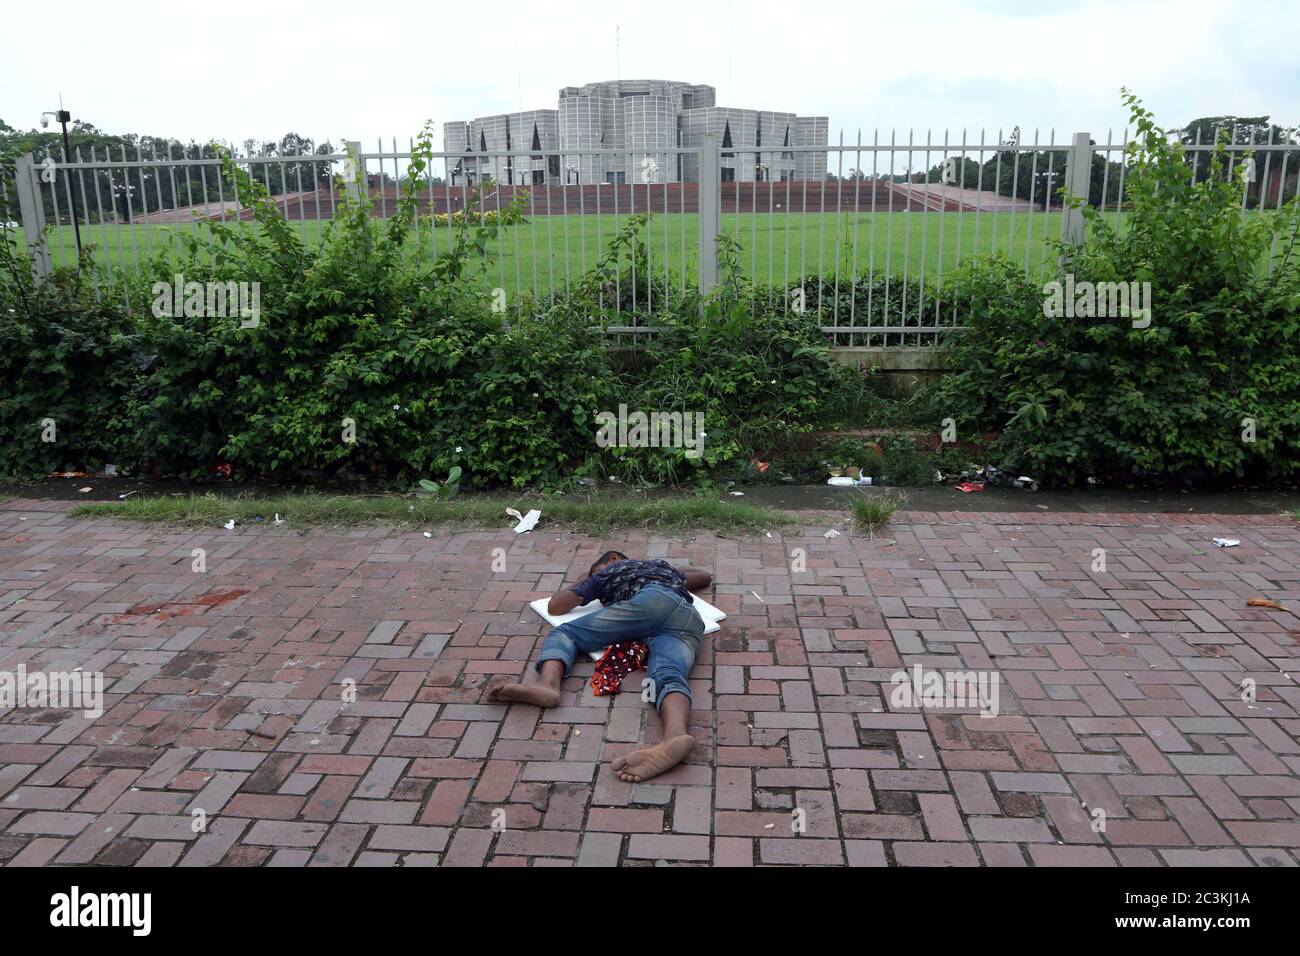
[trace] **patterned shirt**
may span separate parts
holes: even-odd
[[[686,585],[686,577],[666,561],[629,559],[616,562],[599,571],[571,589],[586,603],[598,599],[606,606],[630,599],[649,584],[663,585],[688,600],[692,600],[692,595]]]

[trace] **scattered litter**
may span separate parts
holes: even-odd
[[[754,459],[752,463],[760,473],[765,473],[768,469],[771,463]]]
[[[88,493],[92,491],[92,486],[87,486],[79,489],[79,493]]]
[[[426,532],[422,533],[425,538],[430,538],[432,537],[431,533],[426,531]]]
[[[578,479],[579,485],[584,486],[593,486],[597,483],[596,480],[588,477],[582,477]]]
[[[119,500],[123,500],[130,497],[138,492],[133,490],[133,491],[118,495]]]
[[[236,521],[232,518],[222,526],[227,530],[233,530],[236,525]]]
[[[528,511],[526,515],[522,515],[516,510],[512,508],[506,508],[506,514],[517,519],[519,523],[513,529],[516,534],[527,532],[533,530],[541,516],[540,510],[534,509]]]
[[[1300,613],[1286,606],[1272,600],[1258,597],[1253,597],[1247,600],[1247,606],[1268,608],[1283,611],[1300,617]]]
[[[117,466],[114,464],[105,464],[103,473],[105,477],[115,477],[117,474]]]
[[[281,525],[285,523],[284,519],[281,519],[278,513],[275,513],[274,518],[274,525],[277,526]]]
[[[775,824],[771,823],[764,825],[764,829],[767,830],[773,829],[775,828]]]
[[[832,528],[825,532],[824,537],[828,539],[832,539],[838,537],[841,533],[837,530]]]
[[[49,473],[48,477],[59,478],[86,477],[87,473],[83,471],[66,470]]]
[[[827,484],[839,487],[861,487],[872,486],[874,480],[869,476],[861,476],[856,478],[845,476],[836,476],[828,479]]]
[[[739,497],[744,496],[744,492],[732,491],[729,495]]]
[[[760,595],[758,595],[756,591],[751,590],[751,594],[762,603],[766,604]]]
[[[1237,547],[1241,543],[1239,539],[1221,538],[1213,538],[1213,542],[1217,547],[1226,548]]]
[[[254,523],[263,523],[265,519],[263,515],[257,514],[254,518]]]
[[[1039,486],[1037,481],[1027,476],[1021,476],[1011,482],[1012,487],[1033,492],[1038,492]]]
[[[985,491],[985,481],[975,481],[967,480],[957,485],[956,489],[964,493],[981,492]]]
[[[1041,510],[1049,510],[1049,507],[1047,505],[1039,504],[1035,507]]]

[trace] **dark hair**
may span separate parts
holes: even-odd
[[[594,575],[600,566],[614,560],[628,560],[627,555],[619,551],[614,550],[610,550],[601,555],[592,565],[589,570],[589,575]]]

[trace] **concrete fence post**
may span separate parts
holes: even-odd
[[[19,157],[16,163],[15,182],[24,235],[35,278],[39,280],[50,274],[52,265],[50,253],[44,232],[45,222],[43,205],[34,155],[29,152]]]
[[[1067,201],[1071,197],[1079,197],[1086,203],[1090,195],[1092,150],[1090,134],[1086,132],[1076,132],[1068,152],[1064,181],[1064,194]],[[1073,209],[1067,203],[1063,208],[1061,239],[1064,243],[1076,247],[1082,246],[1084,241],[1085,223],[1081,209]]]
[[[368,199],[368,192],[365,160],[362,155],[360,141],[345,141],[344,145],[348,158],[345,162],[344,177],[346,194],[359,203],[365,204]]]
[[[702,296],[708,294],[717,284],[718,261],[717,238],[721,229],[721,178],[720,147],[717,134],[705,134],[699,153],[698,213],[699,229],[698,254],[698,288]]]

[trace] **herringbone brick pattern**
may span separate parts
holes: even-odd
[[[95,721],[73,711],[0,710],[0,864],[197,865],[882,865],[1295,865],[1300,848],[1299,618],[1245,604],[1260,595],[1300,609],[1300,530],[1290,519],[1193,515],[901,514],[882,535],[823,537],[831,519],[749,542],[701,535],[686,543],[632,532],[601,540],[541,530],[532,534],[271,528],[265,525],[194,532],[108,521],[71,521],[63,505],[19,501],[0,508],[0,667],[105,673],[107,711]],[[556,710],[482,703],[483,685],[496,674],[522,676],[545,631],[525,603],[572,581],[606,547],[713,569],[725,626],[703,645],[694,673],[696,750],[687,763],[644,785],[620,783],[608,761],[660,733],[634,674],[621,696],[593,698],[580,664]],[[999,714],[893,706],[890,677],[915,667],[998,674]],[[1240,537],[1240,548],[1215,549],[1212,536]],[[194,548],[205,549],[207,572],[192,571]],[[1106,572],[1092,571],[1097,549],[1105,549]]]

